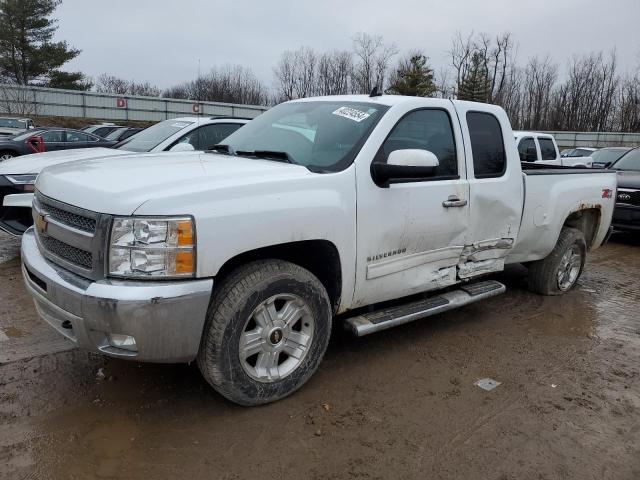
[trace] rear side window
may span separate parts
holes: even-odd
[[[538,140],[541,152],[541,156],[542,160],[555,160],[557,157],[556,150],[554,144],[552,140],[547,138],[538,138]]]
[[[504,145],[502,131],[499,122],[495,116],[491,114],[483,112],[468,112],[466,116],[472,149],[475,178],[484,178],[499,177],[503,175],[506,170],[506,153]]]

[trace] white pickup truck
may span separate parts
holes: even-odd
[[[540,165],[557,166],[564,166],[586,168],[591,168],[593,165],[593,159],[589,156],[569,156],[565,157],[560,154],[555,138],[552,135],[538,132],[515,131],[514,134],[521,161],[528,162],[534,162]]]
[[[613,211],[616,174],[596,170],[534,167],[523,172],[510,124],[502,108],[478,103],[384,95],[380,96],[338,96],[298,100],[276,106],[227,138],[214,152],[130,156],[91,160],[46,168],[37,178],[33,226],[22,238],[23,275],[41,318],[78,345],[113,357],[152,362],[197,362],[206,380],[228,399],[247,406],[279,400],[302,386],[318,367],[328,343],[333,321],[340,321],[359,337],[503,293],[505,286],[484,276],[502,270],[506,263],[522,262],[529,266],[531,290],[552,296],[571,290],[583,270],[587,251],[599,247],[607,236]]]

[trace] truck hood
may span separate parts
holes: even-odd
[[[198,192],[227,188],[245,187],[277,181],[286,181],[304,176],[313,175],[305,167],[266,160],[250,159],[217,154],[197,152],[153,153],[123,155],[116,158],[106,158],[75,162],[71,164],[49,167],[41,172],[36,183],[36,189],[44,195],[60,201],[96,212],[118,215],[131,215],[142,205],[150,200],[192,195]]]
[[[0,163],[0,175],[11,174],[37,174],[46,167],[76,161],[104,157],[109,157],[125,155],[132,153],[126,151],[101,147],[90,148],[63,150],[31,154],[17,157]]]
[[[640,189],[640,172],[634,171],[618,171],[618,187],[623,188]]]

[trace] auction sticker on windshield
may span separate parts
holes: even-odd
[[[360,122],[368,118],[370,114],[347,106],[343,106],[334,111],[333,114],[358,122]]]

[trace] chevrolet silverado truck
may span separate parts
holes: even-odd
[[[535,167],[523,171],[506,112],[496,106],[470,102],[383,95],[367,95],[299,99],[272,108],[207,152],[148,154],[89,160],[46,168],[38,177],[33,207],[34,225],[22,238],[22,266],[25,283],[43,320],[81,347],[116,358],[150,362],[196,362],[205,378],[218,392],[239,405],[256,405],[278,400],[297,390],[312,376],[323,358],[334,322],[339,322],[359,337],[501,294],[506,286],[486,275],[501,271],[507,263],[527,264],[531,290],[546,295],[564,294],[577,284],[588,250],[600,247],[608,234],[614,203],[617,174],[600,170]]]

